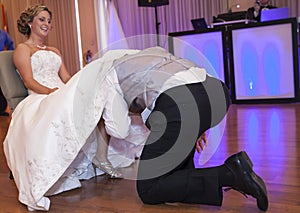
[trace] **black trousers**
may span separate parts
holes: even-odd
[[[172,88],[164,92],[157,98],[154,109],[146,122],[147,126],[151,131],[141,155],[138,171],[137,187],[137,191],[142,201],[147,204],[158,204],[168,202],[199,203],[199,204],[222,205],[222,190],[218,185],[218,176],[216,168],[210,168],[196,169],[193,162],[196,141],[198,137],[210,128],[218,124],[223,119],[227,112],[230,101],[228,89],[222,82],[217,79],[207,76],[206,81],[199,83],[185,85]]]

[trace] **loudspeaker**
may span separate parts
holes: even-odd
[[[138,0],[138,6],[141,7],[151,7],[160,6],[167,5],[169,4],[169,0]]]

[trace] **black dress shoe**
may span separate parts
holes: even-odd
[[[266,187],[264,181],[252,170],[253,164],[249,157],[245,151],[242,151],[236,154],[235,154],[230,157],[225,161],[225,165],[231,170],[235,177],[235,183],[232,188],[244,194],[250,195],[257,199],[257,205],[260,210],[266,211],[268,208],[268,199]]]

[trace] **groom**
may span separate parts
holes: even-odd
[[[243,194],[247,194],[256,198],[258,208],[264,211],[268,209],[268,200],[266,187],[262,179],[252,170],[253,164],[245,151],[240,152],[228,158],[224,164],[216,167],[196,169],[193,161],[195,148],[202,141],[197,140],[205,131],[219,123],[225,115],[229,105],[229,94],[225,85],[216,79],[207,76],[206,81],[172,88],[160,94],[155,103],[155,106],[148,118],[145,125],[150,129],[150,134],[147,140],[141,155],[138,171],[137,191],[142,201],[147,204],[159,204],[167,202],[178,202],[204,204],[221,206],[223,197],[222,191],[223,187],[235,189]]]
[[[264,182],[252,169],[253,165],[245,150],[231,156],[220,166],[208,168],[195,168],[193,159],[195,148],[200,149],[206,144],[205,131],[221,122],[226,114],[230,104],[229,92],[223,82],[206,74],[205,70],[200,68],[188,61],[176,58],[162,48],[157,47],[143,50],[135,54],[129,55],[116,60],[114,66],[118,76],[120,85],[131,112],[142,113],[150,132],[140,158],[137,183],[137,191],[142,201],[147,204],[159,204],[167,202],[195,203],[221,206],[223,197],[222,191],[224,187],[233,189],[256,198],[258,208],[264,211],[268,209],[268,199],[266,187]]]

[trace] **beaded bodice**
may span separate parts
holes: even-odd
[[[41,84],[50,88],[58,87],[58,88],[62,86],[63,84],[58,74],[58,72],[62,62],[61,57],[54,52],[53,51],[45,50],[39,50],[34,53],[31,57],[31,63],[33,75],[33,78]],[[28,92],[32,93],[32,90]]]

